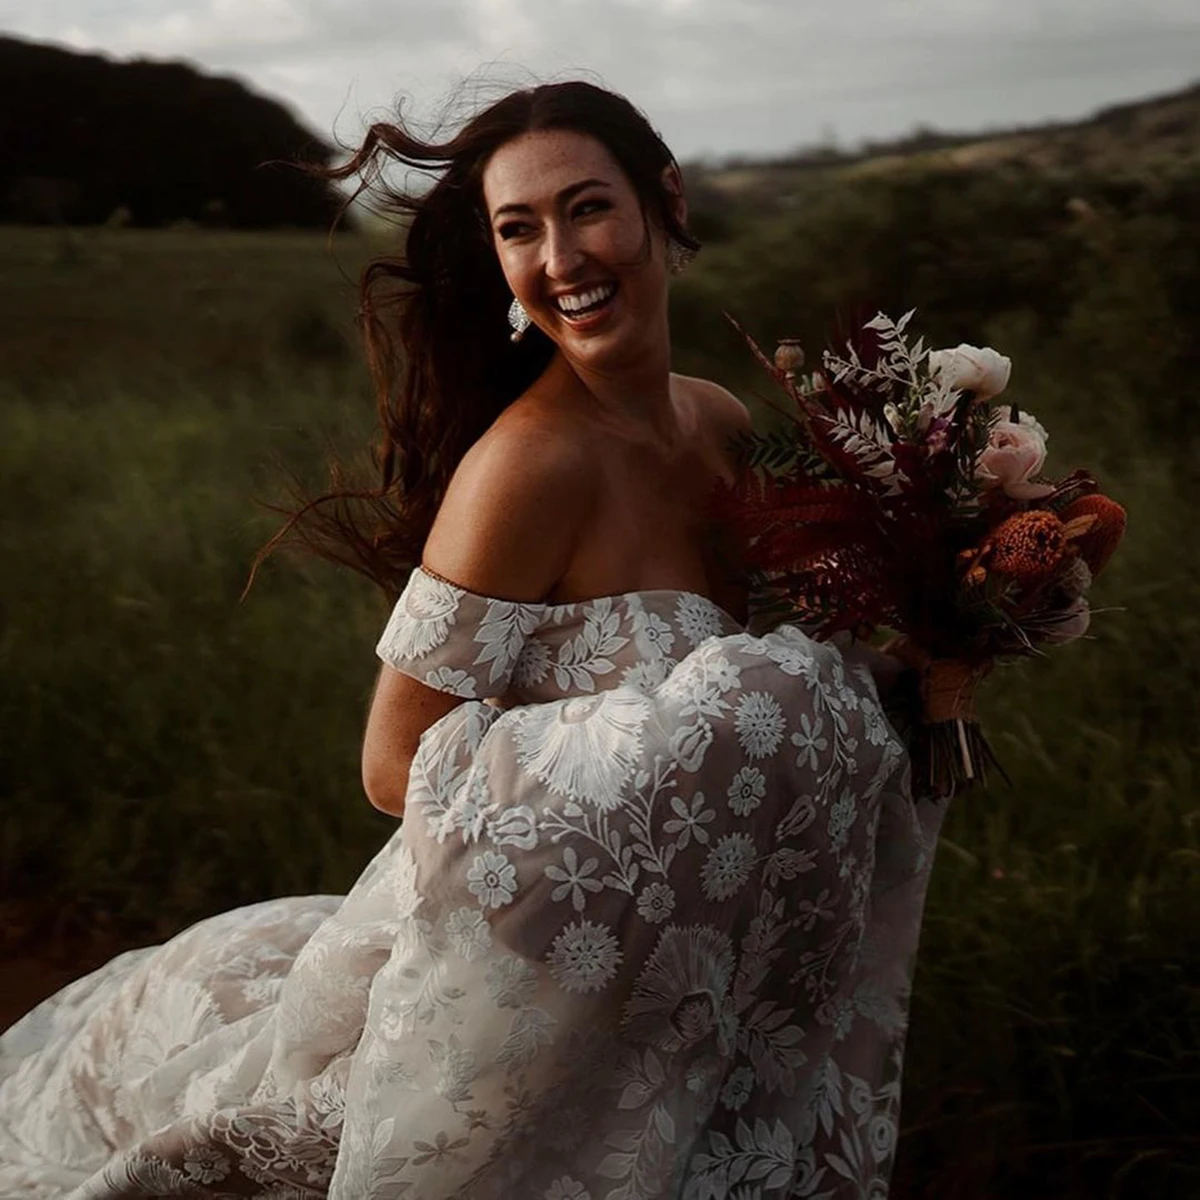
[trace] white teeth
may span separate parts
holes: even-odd
[[[615,292],[616,288],[615,284],[607,284],[584,292],[556,297],[556,302],[561,311],[571,313],[576,313],[595,306],[611,297]]]

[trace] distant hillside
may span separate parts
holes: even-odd
[[[825,147],[798,152],[783,159],[755,162],[739,161],[708,169],[692,167],[689,174],[701,187],[730,198],[781,196],[811,180],[814,174],[843,173],[857,175],[886,172],[918,166],[973,170],[1017,166],[1051,174],[1085,174],[1121,178],[1173,163],[1200,163],[1200,86],[1199,82],[1183,91],[1103,109],[1083,120],[980,135],[951,134],[927,129],[891,142],[869,144],[854,152]]]
[[[334,190],[272,160],[328,161],[333,150],[304,129],[280,103],[255,95],[235,80],[208,76],[181,62],[120,61],[0,36],[0,222],[95,224],[115,219],[141,226],[159,226],[183,219],[235,228],[328,227],[339,202]]]

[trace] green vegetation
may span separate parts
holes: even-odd
[[[680,369],[713,375],[752,400],[766,382],[719,314],[728,309],[765,341],[793,333],[816,355],[835,315],[913,307],[933,344],[991,343],[1015,358],[1012,392],[1050,428],[1053,471],[1087,462],[1131,513],[1128,542],[1095,590],[1094,638],[992,678],[986,724],[1011,779],[955,803],[935,870],[916,985],[897,1196],[1186,1197],[1200,1188],[1200,1146],[1185,1113],[1199,1086],[1196,742],[1200,655],[1200,575],[1195,566],[1197,406],[1200,172],[1188,165],[1121,182],[1008,167],[986,174],[922,165],[893,173],[815,174],[764,217],[739,204],[709,220],[722,233],[679,283],[673,306]],[[384,605],[361,580],[309,562],[275,558],[239,606],[251,556],[277,520],[256,502],[281,496],[286,469],[315,484],[330,448],[366,446],[373,406],[351,339],[354,273],[371,246],[355,238],[172,232],[10,230],[0,233],[0,553],[0,795],[0,861],[8,936],[60,933],[78,947],[100,927],[127,943],[165,936],[202,915],[272,894],[344,890],[393,825],[367,806],[358,783],[358,744]]]

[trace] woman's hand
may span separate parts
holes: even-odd
[[[861,664],[868,668],[875,682],[881,701],[885,702],[894,691],[904,675],[913,669],[913,664],[902,655],[893,652],[894,639],[882,647],[875,647],[863,641],[854,640],[843,648],[843,657],[849,665]]]

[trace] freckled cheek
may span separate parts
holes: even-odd
[[[619,221],[594,222],[579,231],[579,248],[590,258],[612,269],[621,269],[635,265],[640,261],[643,242],[641,223]]]
[[[517,296],[533,301],[537,296],[537,273],[536,266],[528,257],[518,254],[501,252],[499,256],[500,266],[511,291]]]

